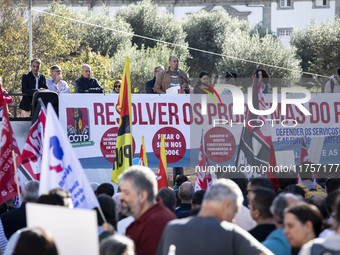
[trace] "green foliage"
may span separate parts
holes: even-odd
[[[327,20],[318,25],[313,19],[310,25],[304,30],[300,30],[293,34],[292,43],[297,49],[297,54],[302,60],[301,64],[303,71],[329,76],[335,74],[340,65],[340,19],[337,17],[335,21]]]
[[[140,51],[137,46],[127,47],[122,48],[116,53],[112,59],[113,73],[123,73],[124,66],[125,62],[125,59],[128,55],[130,64],[130,78],[132,86],[132,90],[135,92],[145,93],[145,84],[147,80],[152,79],[154,75],[153,73],[155,66],[163,65],[166,69],[168,66],[168,60],[169,56],[174,55],[175,50],[168,47],[162,44],[158,44],[153,48],[145,48],[143,44]],[[183,70],[187,70],[185,63],[186,60],[183,56],[180,60],[179,67]]]
[[[295,72],[266,66],[262,66],[260,67],[266,69],[271,77],[280,78],[285,78],[279,81],[271,80],[271,84],[278,87],[282,86],[293,85],[300,76],[300,62],[296,56],[294,47],[288,49],[284,48],[279,40],[274,38],[272,35],[268,34],[261,39],[260,38],[258,33],[253,34],[252,36],[246,31],[237,30],[226,38],[223,47],[223,54],[224,54],[230,57],[225,57],[218,63],[218,71],[223,74],[227,71],[233,71],[237,73],[240,78],[252,77],[256,69],[256,64],[251,63],[239,60],[234,58],[244,59],[267,64],[286,68],[296,70]],[[244,88],[248,87],[249,83],[247,84],[243,84]]]
[[[180,22],[176,20],[172,14],[164,13],[160,13],[156,5],[150,0],[143,0],[143,1],[121,7],[117,13],[118,16],[123,18],[126,22],[130,24],[135,34],[168,42],[185,46],[188,46],[185,42],[185,35]],[[134,36],[132,39],[132,43],[137,45],[138,49],[141,49],[143,44],[147,48],[156,46],[157,42]],[[175,47],[175,55],[182,56],[187,55],[187,51],[185,48]]]
[[[82,36],[83,34],[83,39],[81,44],[86,47],[91,47],[94,52],[100,52],[102,56],[108,54],[111,56],[115,53],[120,45],[126,45],[131,44],[132,30],[129,24],[125,22],[122,18],[114,14],[108,15],[109,14],[94,15],[92,11],[76,11],[73,16],[76,19],[87,23],[97,25],[95,26],[84,24],[82,26],[84,30]],[[103,9],[106,9],[105,5]]]
[[[189,15],[182,21],[183,28],[187,35],[186,39],[190,47],[221,54],[223,51],[223,46],[225,38],[231,36],[234,32],[236,30],[248,31],[248,22],[246,21],[231,17],[226,11],[220,10],[212,12],[207,12],[202,9],[199,13]],[[221,60],[220,56],[204,53],[192,50],[190,51],[192,58],[188,60],[188,66],[190,66],[190,74],[196,78],[201,71],[207,71],[212,76],[217,73],[216,64]]]
[[[23,8],[13,8],[16,7],[21,7],[20,5],[16,6],[13,5],[12,1],[8,0],[0,1],[0,74],[4,80],[4,88],[10,93],[17,93],[21,91],[21,77],[24,72],[29,66],[27,58],[28,54],[28,27],[24,18],[27,14],[27,11]]]
[[[275,39],[276,37],[271,30],[267,30],[269,29],[264,27],[260,24],[262,23],[257,23],[256,25],[251,27],[249,32],[250,34],[250,36],[252,36],[256,34],[259,34],[259,37],[262,38],[268,34],[274,35],[273,36]]]

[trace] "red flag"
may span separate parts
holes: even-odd
[[[46,116],[45,108],[40,104],[41,108],[37,119],[31,127],[22,153],[22,165],[26,168],[27,172],[31,175],[34,180],[40,180],[42,154],[43,150],[43,143],[45,130]]]
[[[303,136],[302,139],[301,146],[300,157],[299,164],[301,164],[303,162],[310,161],[310,156],[309,158],[308,152],[306,146],[305,138]]]
[[[158,190],[159,190],[164,187],[168,188],[167,170],[167,163],[165,151],[165,144],[164,135],[162,135],[161,138],[160,158],[160,160],[157,179],[158,186]]]
[[[196,178],[195,187],[195,191],[198,190],[207,190],[208,188],[209,183],[212,181],[212,177],[210,172],[208,156],[205,150],[205,146],[204,139],[203,131],[202,129],[201,142],[199,152],[198,163],[199,171],[198,169]]]
[[[278,188],[279,182],[278,183],[278,178],[275,173],[276,162],[275,151],[273,145],[274,144],[271,144],[270,151],[269,162],[268,167],[267,178],[268,178],[272,181],[274,188],[275,192]]]
[[[14,156],[17,168],[21,165],[22,160],[18,146],[12,129],[10,123],[7,109],[7,105],[3,98],[1,87],[0,88],[0,103],[3,103],[2,131],[1,136],[0,168],[0,204],[13,197],[19,195],[17,189],[17,184],[15,178],[15,172],[13,155],[12,151],[14,151]]]

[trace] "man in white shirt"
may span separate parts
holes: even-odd
[[[50,90],[59,93],[70,93],[70,89],[67,83],[68,82],[63,81],[62,78],[62,73],[61,68],[57,65],[55,65],[50,68],[51,74],[51,79],[47,79],[47,85]]]

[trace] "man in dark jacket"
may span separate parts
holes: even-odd
[[[81,72],[82,76],[81,77],[76,79],[74,84],[75,92],[76,93],[103,93],[103,88],[101,87],[96,79],[91,77],[91,68],[89,65],[85,64],[84,63],[81,67]]]
[[[23,110],[24,112],[24,117],[31,117],[32,99],[33,95],[36,91],[48,89],[48,88],[46,84],[46,78],[43,74],[39,73],[39,71],[41,67],[41,60],[36,58],[31,60],[31,71],[27,73],[22,76],[22,93],[26,94],[28,96],[23,96],[22,100],[20,103],[19,108]]]
[[[156,68],[155,66],[154,73],[154,78],[150,80],[147,81],[145,87],[146,93],[151,94],[157,94],[154,91],[154,86],[156,79],[157,74],[161,71],[165,69],[164,68],[163,66],[157,66]]]

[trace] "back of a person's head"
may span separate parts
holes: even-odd
[[[50,234],[46,231],[42,229],[38,228],[32,228],[21,233],[13,252],[12,255],[59,255],[55,244]]]
[[[236,183],[231,180],[227,179],[218,179],[211,184],[209,188],[205,193],[202,204],[210,202],[224,203],[226,200],[230,200],[234,202],[239,209],[242,205],[243,201],[243,195],[240,189]]]
[[[90,184],[92,189],[94,193],[96,193],[98,186],[99,188],[99,183],[95,182],[91,182]]]
[[[330,178],[326,180],[325,185],[327,193],[330,193],[335,190],[339,190],[340,186],[340,182],[339,179],[335,178]]]
[[[154,173],[150,168],[143,166],[134,165],[126,170],[124,172],[121,176],[120,174],[121,183],[125,181],[125,180],[131,182],[133,189],[138,193],[145,191],[147,192],[148,196],[147,200],[150,202],[154,202],[158,191],[158,186],[155,174]]]
[[[313,196],[313,197],[306,199],[307,203],[312,204],[316,206],[320,212],[323,218],[323,219],[327,219],[329,216],[328,210],[327,207],[327,203],[325,198],[320,196]]]
[[[334,218],[335,220],[338,224],[339,227],[340,221],[340,196],[338,197],[337,197],[334,204],[335,206],[334,205],[335,209]]]
[[[284,189],[285,194],[286,193],[290,193],[302,196],[303,198],[305,197],[305,193],[307,193],[303,190],[304,189],[296,185],[290,185],[288,186]]]
[[[248,179],[245,174],[246,173],[244,173],[240,171],[236,172],[226,171],[220,177],[220,178],[229,179],[233,181],[238,185],[241,190],[244,196],[246,193],[248,181]]]
[[[279,195],[275,197],[270,208],[271,213],[276,216],[276,223],[281,224],[283,224],[284,216],[284,212],[287,207],[292,206],[304,200],[303,199],[301,196],[295,195],[291,193],[280,193]]]
[[[329,213],[331,214],[335,212],[336,212],[336,202],[340,196],[340,191],[338,190],[336,190],[328,194],[327,199],[326,197],[326,201]]]
[[[32,181],[29,181],[24,185],[23,194],[22,193],[24,201],[29,202],[35,202],[38,200],[39,196],[39,182],[34,180],[30,180]]]
[[[97,197],[97,198],[102,211],[108,223],[110,223],[116,230],[117,228],[117,220],[116,205],[113,199],[109,196],[105,194],[102,194]],[[101,215],[96,207],[95,209],[97,212],[97,220],[98,226],[101,226],[104,222]]]
[[[161,199],[163,203],[163,205],[170,209],[173,213],[175,210],[176,204],[176,200],[174,192],[171,189],[167,188],[163,188],[159,190],[157,194],[156,199],[158,201]]]
[[[192,203],[194,206],[197,205],[201,205],[203,200],[204,195],[206,191],[207,190],[199,190],[195,192],[192,199]]]
[[[176,183],[178,187],[183,183],[187,181],[188,181],[188,180],[187,176],[183,175],[177,175],[175,179],[175,183]]]
[[[130,254],[134,254],[135,247],[133,241],[127,237],[121,235],[117,235],[115,234],[104,239],[100,244],[100,255],[115,255]],[[130,251],[130,253],[125,253],[126,251]]]
[[[295,172],[291,171],[287,172],[281,172],[278,174],[278,178],[279,186],[280,190],[284,191],[286,187],[290,185],[296,185],[297,183],[297,174]]]
[[[105,194],[112,197],[114,194],[114,188],[112,184],[108,183],[103,183],[99,185],[96,192],[97,196],[101,194]]]
[[[250,185],[252,189],[253,190],[257,188],[262,187],[274,190],[273,184],[271,180],[267,178],[263,177],[255,177],[250,180]]]
[[[180,185],[179,190],[179,194],[180,196],[182,201],[191,201],[192,197],[194,193],[194,185],[188,181],[185,182]]]
[[[266,188],[261,188],[261,187],[252,191],[253,197],[252,202],[251,200],[253,210],[259,210],[262,219],[268,219],[273,217],[272,212],[271,214],[270,208],[274,199],[276,195],[276,194],[273,190]]]
[[[54,189],[45,194],[42,195],[38,198],[37,203],[43,204],[54,205],[64,206],[66,207],[73,208],[72,198],[70,193],[71,192],[60,189]]]
[[[314,237],[318,237],[321,231],[322,227],[322,216],[320,212],[316,206],[305,202],[302,202],[290,207],[285,210],[285,214],[291,213],[292,214],[297,218],[297,220],[304,224],[308,221],[312,222],[313,227]]]
[[[306,162],[302,162],[298,167],[299,171],[300,178],[301,176],[301,181],[304,181],[313,180],[313,175],[312,170],[314,166],[315,168],[315,164],[311,162],[305,161]]]

